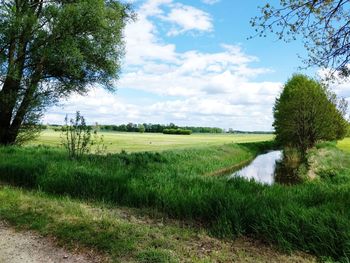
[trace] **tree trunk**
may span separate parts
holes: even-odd
[[[10,125],[12,112],[13,98],[11,95],[12,90],[16,89],[15,79],[13,79],[12,72],[14,72],[14,64],[16,44],[12,38],[9,48],[8,59],[8,69],[7,76],[5,80],[2,88],[0,91],[0,144],[8,144],[7,140],[7,132]],[[11,102],[11,97],[12,97],[12,101]]]
[[[3,88],[0,93],[0,144],[4,145],[8,145],[14,142],[10,140],[9,135],[9,131],[11,124],[12,115],[16,104],[17,93],[20,85],[17,81],[11,78],[9,80],[5,81]]]
[[[38,84],[40,80],[40,74],[34,74],[31,83],[27,89],[25,93],[21,103],[17,111],[9,128],[8,133],[8,139],[11,143],[15,142],[20,130],[22,124],[26,114],[28,113],[28,109],[29,109],[33,102],[33,97],[36,90],[38,86]]]
[[[17,102],[19,98],[19,92],[23,75],[25,60],[25,56],[28,42],[26,40],[22,32],[18,40],[12,39],[10,45],[8,57],[8,68],[7,75],[2,88],[0,91],[0,145],[7,145],[12,144],[16,141],[11,134],[11,123]]]

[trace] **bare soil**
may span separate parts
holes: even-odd
[[[57,247],[51,239],[46,237],[42,237],[30,231],[20,232],[16,231],[5,223],[0,221],[0,262],[3,263],[94,263],[100,261],[97,259],[95,260],[93,255],[84,254],[80,253],[76,253]]]

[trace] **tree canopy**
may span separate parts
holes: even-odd
[[[282,93],[276,100],[273,111],[274,115],[274,121],[273,125],[275,129],[276,139],[281,145],[296,147],[303,153],[309,148],[314,146],[317,141],[324,140],[333,140],[343,138],[347,130],[347,122],[344,117],[345,109],[346,105],[343,100],[338,100],[334,94],[330,92],[327,88],[317,81],[309,78],[303,75],[294,75],[284,86]]]
[[[350,42],[350,0],[279,0],[280,6],[274,6],[269,3],[260,8],[262,15],[252,18],[251,23],[256,29],[257,34],[264,37],[268,33],[275,33],[279,38],[287,41],[294,40],[299,35],[301,35],[304,45],[308,52],[308,58],[304,61],[307,66],[318,66],[332,69],[331,73],[338,72],[345,76],[349,76]]]
[[[67,96],[74,92],[82,94],[86,93],[91,84],[99,84],[113,91],[113,82],[118,76],[120,69],[120,60],[124,52],[123,29],[127,21],[133,16],[129,6],[113,0],[0,0],[0,144],[10,144],[14,143],[21,129],[38,120],[44,108],[62,97]]]

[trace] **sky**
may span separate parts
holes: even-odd
[[[174,123],[180,126],[205,126],[248,131],[271,131],[273,119],[272,110],[275,99],[281,91],[283,85],[294,72],[306,73],[312,76],[318,70],[312,69],[305,71],[299,69],[306,54],[301,41],[289,43],[278,41],[272,34],[264,38],[247,39],[255,33],[249,22],[252,17],[259,15],[258,5],[263,5],[265,1],[257,0],[242,1],[222,0],[133,0],[133,6],[137,14],[137,20],[127,25],[125,29],[126,54],[122,62],[122,70],[119,79],[114,82],[117,90],[113,94],[96,85],[86,96],[73,95],[59,102],[59,105],[49,108],[44,117],[44,123],[63,123],[66,114],[72,115],[79,110],[89,123],[109,124],[136,123]],[[350,98],[350,90],[343,87],[334,87],[337,93]],[[270,2],[279,3],[275,0]]]

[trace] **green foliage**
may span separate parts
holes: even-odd
[[[23,145],[28,142],[38,138],[39,137],[41,132],[46,129],[46,126],[45,125],[37,124],[35,120],[34,122],[31,122],[23,123],[21,127],[18,132],[15,143],[17,145]]]
[[[66,115],[65,120],[65,126],[62,127],[62,144],[67,151],[70,158],[79,158],[90,151],[91,143],[91,127],[86,125],[85,118],[81,115],[79,111],[77,111],[74,119],[68,120],[68,115]]]
[[[69,157],[73,159],[80,158],[85,154],[91,152],[92,146],[95,146],[95,154],[104,154],[106,151],[106,147],[104,144],[103,136],[99,136],[97,132],[98,128],[95,125],[95,129],[93,132],[93,138],[91,133],[92,127],[87,125],[83,116],[77,111],[74,119],[68,120],[68,115],[66,115],[65,120],[65,125],[61,128],[62,136],[61,134],[62,143],[63,147],[67,150]]]
[[[165,134],[170,134],[185,135],[189,135],[193,132],[191,130],[187,130],[178,128],[176,129],[164,129],[163,132]]]
[[[142,225],[117,217],[116,214],[111,215],[104,206],[92,207],[85,203],[81,203],[75,202],[66,197],[60,198],[56,198],[40,193],[35,193],[27,192],[6,187],[0,189],[0,216],[2,220],[6,220],[12,224],[25,229],[37,230],[44,235],[51,235],[56,237],[60,244],[70,248],[77,244],[102,252],[107,252],[112,258],[121,260],[122,263],[127,258],[129,261],[131,257],[137,261],[139,253],[144,253],[142,249],[144,246],[148,247],[150,242],[149,233],[167,237],[168,242],[173,242],[170,237],[171,230],[167,228],[161,230],[157,227]],[[179,234],[185,234],[185,230],[177,229]],[[174,257],[167,257],[171,260]],[[95,214],[93,211],[99,211]]]
[[[145,126],[143,124],[139,124],[138,126],[138,130],[140,133],[144,133],[145,131]]]
[[[277,38],[287,41],[296,40],[299,35],[308,53],[308,57],[303,62],[308,66],[317,66],[321,68],[329,68],[330,75],[333,77],[343,76],[347,77],[350,75],[349,60],[350,56],[349,49],[349,40],[348,36],[350,32],[348,25],[350,18],[349,7],[350,9],[350,0],[338,0],[334,1],[326,0],[281,0],[279,1],[272,1],[260,7],[261,15],[251,19],[251,24],[255,29],[258,36],[265,37],[268,33],[276,34]]]
[[[124,51],[123,30],[131,15],[129,6],[115,0],[110,1],[98,0],[80,0],[66,1],[56,0],[48,1],[8,0],[0,3],[0,74],[1,78],[0,91],[0,144],[13,144],[23,124],[36,124],[45,108],[59,99],[75,92],[84,94],[92,84],[99,84],[113,91],[112,80],[118,77],[120,69],[120,61]]]
[[[107,152],[107,147],[104,140],[104,136],[98,134],[97,130],[94,130],[93,133],[93,138],[91,142],[91,147],[94,147],[93,153],[96,154],[100,155],[108,153]]]
[[[69,249],[84,248],[88,251],[98,252],[98,259],[107,254],[106,262],[172,262],[232,262],[253,261],[259,263],[268,262],[272,259],[277,262],[304,262],[314,262],[308,254],[304,261],[300,255],[290,256],[275,252],[269,246],[265,246],[255,242],[251,242],[246,239],[234,241],[225,240],[221,241],[208,236],[206,231],[201,229],[199,234],[197,228],[185,226],[180,222],[169,219],[162,214],[148,209],[133,209],[108,205],[98,202],[84,202],[66,197],[60,197],[49,195],[39,191],[31,191],[5,186],[0,186],[0,218],[19,230],[33,230],[44,236],[54,237],[56,243]]]
[[[163,133],[164,128],[165,129],[175,129],[179,128],[181,129],[190,130],[194,133],[224,133],[223,129],[215,127],[197,127],[191,126],[179,127],[173,123],[165,125],[163,124],[157,124],[145,123],[141,124],[129,123],[127,125],[123,124],[119,125],[103,125],[102,124],[101,129],[107,131],[133,132],[138,132],[159,133]]]
[[[319,140],[333,140],[343,138],[346,132],[347,124],[342,114],[338,108],[335,95],[326,90],[320,83],[303,75],[294,75],[291,79],[287,81],[279,98],[277,98],[274,107],[274,121],[273,125],[276,133],[276,140],[284,146],[290,146],[298,148],[304,155],[308,148],[313,147]]]
[[[287,186],[278,185],[268,186],[246,181],[238,178],[229,181],[224,177],[208,177],[202,175],[248,159],[258,153],[258,143],[250,145],[227,145],[158,153],[112,154],[104,156],[88,155],[78,160],[70,160],[64,157],[64,152],[55,149],[42,147],[30,148],[4,147],[0,149],[0,179],[6,182],[38,189],[47,192],[63,195],[68,195],[80,198],[136,207],[148,207],[162,212],[171,217],[200,222],[216,236],[235,237],[239,235],[245,235],[257,237],[268,243],[276,244],[282,249],[288,251],[296,249],[346,262],[350,257],[350,205],[349,201],[350,169],[349,155],[342,153],[342,159],[329,159],[329,164],[342,165],[333,179],[307,182],[299,185]],[[154,254],[149,252],[141,254],[143,258],[151,259]],[[156,257],[163,256],[157,253]]]

